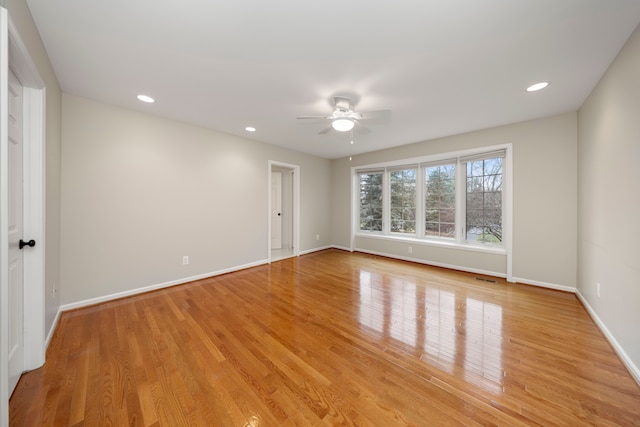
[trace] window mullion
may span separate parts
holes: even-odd
[[[390,221],[391,217],[390,212],[390,175],[389,171],[385,169],[383,179],[383,234],[386,235],[390,234]]]
[[[463,243],[466,230],[466,164],[458,161],[456,167],[456,179],[455,188],[456,194],[455,198],[456,204],[456,228],[455,237],[457,243]]]
[[[418,167],[416,174],[416,198],[415,202],[416,208],[415,216],[416,222],[416,237],[421,238],[425,236],[425,211],[424,207],[425,203],[425,194],[424,190],[425,184],[425,168]]]

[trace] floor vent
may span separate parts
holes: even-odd
[[[491,279],[487,279],[478,277],[475,277],[475,280],[487,282],[492,283],[496,283],[496,281]]]

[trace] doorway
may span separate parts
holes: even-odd
[[[299,166],[270,161],[269,166],[269,249],[269,262],[275,261],[299,255],[298,241],[299,207]]]

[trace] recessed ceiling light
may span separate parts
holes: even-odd
[[[143,95],[138,95],[137,98],[139,100],[146,103],[154,103],[155,101],[156,100],[150,97],[151,96]]]
[[[540,90],[546,88],[549,84],[549,82],[539,82],[541,83],[537,83],[530,86],[526,89],[528,92],[532,92]]]
[[[247,126],[246,128],[245,126],[245,130],[249,132],[255,132],[256,130],[256,128],[251,126]]]

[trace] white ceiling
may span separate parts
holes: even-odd
[[[321,1],[261,0],[110,0],[27,0],[63,91],[67,93],[187,122],[255,140],[329,158],[336,158],[489,127],[577,110],[640,21],[640,0],[414,0],[327,0]],[[366,123],[370,133],[354,133],[355,145],[349,145],[349,133],[318,134],[328,123],[295,119],[299,115],[330,115],[330,100],[335,94],[353,97],[357,110],[392,109],[391,119]],[[527,94],[526,86],[544,80],[552,81],[546,90]],[[135,98],[140,92],[155,97],[156,104],[143,104]],[[252,135],[243,129],[250,124],[258,129]]]

